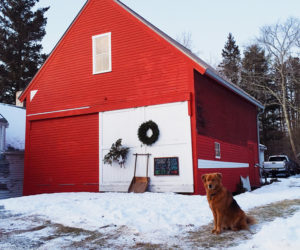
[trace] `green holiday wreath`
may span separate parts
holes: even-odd
[[[159,134],[159,129],[156,123],[151,120],[148,121],[141,124],[138,130],[138,137],[140,141],[144,144],[149,146],[153,144],[158,140]],[[150,135],[149,137],[148,134],[147,134],[150,129],[152,133],[151,137]]]

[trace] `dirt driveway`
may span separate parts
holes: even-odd
[[[258,207],[247,212],[258,220],[258,224],[251,227],[251,232],[247,231],[234,232],[228,231],[217,236],[209,233],[214,225],[210,224],[200,227],[196,227],[193,225],[186,225],[186,234],[166,239],[165,243],[159,244],[147,243],[147,239],[135,232],[131,232],[130,229],[125,226],[108,225],[96,231],[90,231],[79,228],[69,227],[48,221],[37,216],[26,216],[19,214],[11,214],[2,207],[0,207],[0,249],[103,249],[194,249],[217,248],[224,248],[236,245],[243,240],[250,239],[257,232],[258,232],[264,223],[269,222],[279,217],[291,217],[296,211],[300,210],[300,199],[295,200],[287,200]],[[4,229],[3,225],[6,225]]]

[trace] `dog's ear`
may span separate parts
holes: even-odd
[[[222,178],[222,174],[221,173],[217,173],[217,177],[221,180]]]
[[[205,183],[206,181],[206,174],[204,174],[200,177],[202,178],[202,182]]]

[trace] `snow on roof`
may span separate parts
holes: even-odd
[[[25,129],[26,113],[26,109],[7,104],[0,103],[0,114],[7,120],[9,125],[6,131],[6,147],[8,147],[9,146],[19,150],[24,150],[25,146]]]
[[[0,123],[4,124],[8,124],[8,123],[4,116],[1,115],[1,112],[0,114]]]

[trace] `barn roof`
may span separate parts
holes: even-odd
[[[215,80],[219,83],[247,100],[251,103],[262,109],[265,107],[258,101],[251,96],[246,92],[239,87],[223,77],[211,66],[205,62],[200,58],[185,47],[155,26],[130,8],[119,0],[112,0],[143,23],[155,32],[162,37],[179,50],[196,63],[203,69],[203,72],[199,72]],[[88,2],[92,0],[88,0],[82,8],[62,37],[63,37],[72,26],[75,21],[84,9]],[[29,88],[35,77],[35,76],[27,87],[23,92],[19,98],[19,99],[24,102],[25,94]],[[61,38],[54,48],[50,54],[53,52],[60,42],[62,38]]]
[[[170,43],[181,51],[187,56],[198,64],[205,70],[204,74],[215,80],[227,88],[228,88],[239,95],[243,97],[260,108],[264,110],[264,107],[260,102],[255,99],[242,89],[231,82],[225,79],[221,76],[219,74],[215,69],[200,58],[196,55],[190,50],[185,47],[174,39],[169,36],[151,23],[141,16],[119,0],[113,0],[121,6],[154,31],[165,39]]]

